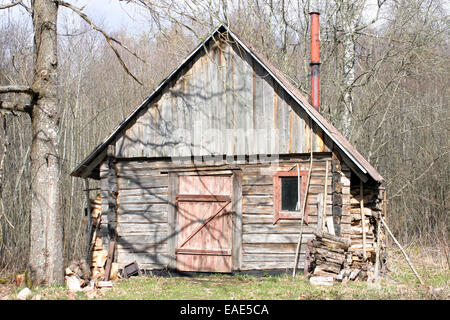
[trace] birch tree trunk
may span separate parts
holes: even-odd
[[[355,78],[355,36],[358,19],[357,20],[358,13],[356,7],[358,5],[349,1],[342,1],[339,12],[340,18],[342,24],[343,38],[342,44],[343,50],[343,97],[344,106],[342,116],[343,134],[346,138],[350,138],[352,123],[353,103],[352,88]]]
[[[32,88],[37,94],[32,114],[31,182],[32,190],[30,236],[31,240],[30,247],[29,268],[34,283],[39,284],[63,283],[63,238],[62,223],[60,213],[60,184],[59,113],[57,90],[57,35],[56,28],[57,24],[58,2],[51,0],[34,0],[33,5],[34,51],[34,72]]]

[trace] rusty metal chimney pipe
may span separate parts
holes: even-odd
[[[311,80],[311,91],[310,98],[312,106],[318,110],[319,110],[320,83],[320,59],[319,46],[320,42],[319,37],[319,12],[310,12],[310,30],[311,34],[310,51],[310,58]]]

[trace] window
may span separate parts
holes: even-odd
[[[281,219],[301,219],[301,211],[303,208],[303,203],[305,194],[307,175],[307,171],[300,171],[299,175],[300,177],[300,196],[301,200],[299,208],[298,195],[298,175],[297,170],[292,170],[290,171],[280,171],[276,172],[273,178],[274,202],[274,224]],[[308,223],[308,216],[306,211],[304,222]]]

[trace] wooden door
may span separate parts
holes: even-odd
[[[183,271],[212,272],[231,272],[232,268],[232,216],[231,212],[232,202],[231,196],[232,186],[231,176],[179,176],[179,193],[177,197],[177,226],[179,231],[176,250],[177,269]]]

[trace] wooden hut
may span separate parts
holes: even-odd
[[[97,147],[71,172],[74,177],[101,179],[102,232],[103,246],[106,251],[112,239],[116,245],[114,260],[121,268],[135,260],[141,269],[153,270],[168,269],[205,272],[230,272],[242,270],[293,269],[303,216],[302,243],[312,239],[315,231],[326,231],[351,241],[350,250],[362,250],[362,226],[366,227],[366,254],[370,256],[374,250],[375,234],[368,218],[365,225],[361,223],[361,212],[368,217],[381,207],[380,186],[383,178],[358,152],[308,101],[281,73],[231,29],[222,24],[204,41]],[[301,245],[298,266],[303,267],[305,246]],[[362,187],[364,191],[363,203],[359,194]]]

